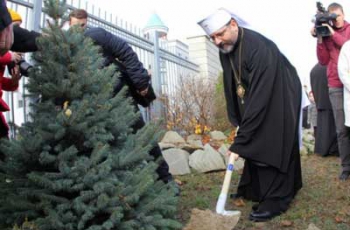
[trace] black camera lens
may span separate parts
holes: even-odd
[[[34,66],[31,65],[23,59],[21,59],[17,64],[19,67],[20,74],[23,76],[28,77],[30,69]],[[11,63],[7,65],[9,71],[11,74],[12,69],[16,66],[16,63],[15,62],[11,62]]]
[[[322,37],[326,37],[331,35],[329,28],[326,26],[316,26],[316,34],[322,36]]]
[[[29,63],[22,59],[19,63],[18,63],[21,75],[22,75],[27,77],[29,74],[30,69],[33,67],[33,66],[29,64]]]

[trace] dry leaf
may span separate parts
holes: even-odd
[[[233,204],[238,207],[244,207],[246,205],[242,198],[237,198],[239,199],[234,199]]]
[[[209,135],[203,135],[202,140],[203,145],[204,145],[210,142],[210,138],[211,139]]]
[[[228,143],[233,143],[234,139],[236,135],[236,130],[235,129],[231,131],[229,137],[227,139]]]
[[[175,181],[175,183],[181,186],[184,184],[183,182],[178,179],[173,180]]]
[[[282,226],[285,227],[289,227],[293,225],[293,222],[288,220],[283,220],[281,223]]]
[[[343,219],[341,217],[337,216],[336,215],[335,220],[337,223],[342,223],[343,221]]]

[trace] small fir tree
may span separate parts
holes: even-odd
[[[113,87],[117,80],[114,66],[101,69],[103,60],[99,52],[99,47],[94,46],[91,40],[84,37],[83,33],[77,28],[66,31],[62,30],[66,8],[65,1],[45,0],[45,13],[52,18],[37,43],[40,51],[35,54],[36,64],[29,76],[28,90],[33,95],[41,99],[32,105],[31,121],[25,124],[20,131],[20,139],[11,141],[2,140],[1,149],[5,159],[0,162],[0,229],[11,229],[16,224],[21,225],[26,218],[40,230],[87,230],[123,229],[127,230],[144,229],[177,229],[181,227],[175,218],[177,200],[174,184],[165,184],[157,179],[156,169],[157,165],[148,153],[158,138],[157,125],[147,125],[134,135],[130,126],[138,119],[129,100],[125,98],[125,90],[113,97]]]

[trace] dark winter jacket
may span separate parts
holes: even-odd
[[[128,76],[128,80],[133,87],[137,90],[141,91],[145,89],[149,86],[150,77],[147,71],[139,60],[136,53],[132,49],[127,43],[126,41],[120,38],[101,28],[91,28],[86,31],[85,34],[88,37],[92,38],[95,43],[96,44],[101,46],[103,50],[103,55],[106,61],[105,66],[115,62],[116,58],[124,67],[123,72],[124,76]]]
[[[38,50],[38,48],[36,44],[36,38],[40,36],[41,34],[37,32],[33,31],[29,31],[25,29],[18,26],[13,26],[14,38],[14,42],[11,48],[12,51],[19,52],[34,52]]]

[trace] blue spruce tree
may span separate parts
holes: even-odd
[[[30,73],[27,87],[31,95],[41,98],[39,102],[32,104],[31,120],[21,128],[18,140],[2,140],[1,151],[5,159],[0,162],[0,229],[11,229],[15,223],[22,224],[26,218],[41,230],[93,230],[178,229],[182,226],[175,220],[177,198],[175,194],[176,190],[173,184],[165,184],[157,179],[156,169],[157,165],[148,153],[158,139],[159,133],[156,125],[147,125],[134,135],[130,126],[138,119],[129,100],[125,98],[125,90],[113,97],[113,87],[117,80],[114,67],[100,68],[103,61],[98,48],[77,29],[62,30],[66,9],[65,1],[45,0],[45,13],[54,20],[47,21],[48,27],[43,29],[43,35],[37,41],[40,50],[35,55],[36,64]]]

